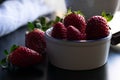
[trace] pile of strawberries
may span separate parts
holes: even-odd
[[[61,39],[73,41],[74,40],[94,40],[98,39],[103,38],[109,35],[110,31],[110,29],[107,22],[106,18],[105,18],[101,16],[93,16],[86,21],[84,16],[76,12],[72,12],[68,14],[66,14],[68,15],[64,17],[62,21],[58,22],[53,25],[53,29],[51,35],[53,37],[57,39]]]
[[[65,16],[62,20],[58,21],[54,21],[53,27],[52,31],[51,36],[57,39],[67,40],[71,41],[78,40],[94,40],[98,39],[103,38],[109,35],[110,31],[110,29],[107,23],[107,21],[104,17],[100,16],[94,16],[89,19],[86,21],[84,16],[80,14],[78,13],[80,12],[71,12]],[[22,67],[27,67],[32,66],[41,62],[45,53],[46,44],[45,39],[44,33],[45,33],[40,27],[42,26],[44,30],[46,30],[51,27],[46,26],[48,25],[51,26],[51,22],[46,23],[45,19],[43,18],[42,17],[41,24],[39,24],[39,23],[35,25],[31,23],[28,23],[29,27],[30,25],[29,31],[26,31],[25,38],[25,46],[19,46],[13,45],[9,53],[6,49],[5,52],[6,55],[7,53],[7,57],[4,59],[0,61],[0,65],[1,63],[2,67],[5,67],[5,64],[2,63],[9,61],[7,62],[13,65],[13,66]],[[36,26],[37,28],[34,27]],[[7,68],[8,66],[7,64]]]
[[[25,38],[25,46],[20,46],[14,45],[10,48],[10,52],[9,52],[6,50],[5,49],[6,58],[2,59],[0,62],[1,67],[9,69],[12,67],[13,68],[17,67],[22,68],[30,67],[38,64],[42,62],[44,59],[46,44],[44,37],[44,31],[39,28],[34,28],[36,27],[33,23],[29,22],[28,25],[28,29],[30,30],[26,31]]]

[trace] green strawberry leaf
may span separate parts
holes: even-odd
[[[6,58],[5,58],[1,60],[0,63],[0,64],[4,65],[6,62]]]
[[[43,27],[47,26],[46,25],[46,18],[44,17],[40,17],[40,22]]]
[[[45,25],[49,27],[47,28],[51,27],[54,22],[55,21],[50,20],[52,21],[50,21]]]
[[[66,16],[72,13],[79,14],[83,16],[85,15],[79,10],[75,11],[70,10],[72,9],[70,8],[67,10],[67,14],[64,15]]]
[[[112,20],[113,19],[113,15],[109,13],[107,13],[104,11],[103,10],[102,15],[105,19],[106,17],[106,19],[108,22]]]
[[[52,20],[50,21],[46,19],[48,18],[44,17],[40,17],[37,19],[32,23],[33,22],[28,22],[28,29],[29,31],[33,31],[35,27],[36,28],[40,29],[44,31],[45,31],[52,26],[52,24],[56,21],[57,22],[61,20],[58,16],[55,21]]]
[[[17,68],[17,67],[12,65],[8,59],[9,53],[7,50],[4,50],[5,58],[1,59],[0,62],[0,67],[4,70],[8,70],[6,71],[12,72],[16,70]],[[14,51],[15,49],[19,47],[19,46],[14,45],[10,48],[10,52]]]
[[[14,51],[15,49],[19,47],[20,46],[16,46],[15,43],[10,49],[10,53]]]
[[[52,20],[50,21],[46,19],[48,18],[44,17],[40,17],[37,19],[38,20],[34,22],[36,28],[43,29],[41,30],[45,31],[52,26],[53,22]]]
[[[72,11],[70,7],[69,9],[68,7],[67,12],[64,16],[66,16],[72,13]]]
[[[0,67],[4,70],[6,70],[10,72],[15,72],[13,71],[17,70],[17,67],[12,65],[8,60],[7,58],[3,58],[0,62]]]
[[[42,30],[45,31],[49,28],[46,27],[42,27]]]
[[[39,22],[35,23],[35,27],[37,28],[42,29],[42,27],[41,23],[37,23]]]
[[[7,68],[8,67],[7,63],[7,59],[5,58],[3,58],[0,62],[0,66],[3,68]]]
[[[58,22],[61,22],[63,20],[58,16],[56,16],[54,23],[54,24]]]
[[[40,23],[40,21],[41,20],[37,19],[33,22],[36,23]]]
[[[28,22],[27,26],[28,24],[28,29],[29,31],[33,31],[35,27],[33,23],[32,22]]]
[[[83,14],[79,9],[78,11],[74,11],[73,13],[78,14],[84,15]]]
[[[71,8],[70,7],[67,11],[67,14],[71,14],[72,12]]]
[[[7,50],[4,50],[4,54],[7,56],[9,53]]]
[[[10,72],[11,72],[15,71],[19,68],[13,65],[12,64],[9,60],[8,58],[9,54],[10,53],[6,50],[4,50],[5,58],[1,59],[0,62],[0,66],[2,69],[7,71]],[[15,49],[19,47],[20,46],[16,46],[15,44],[10,48],[10,52],[14,51]]]

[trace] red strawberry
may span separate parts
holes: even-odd
[[[85,18],[81,15],[73,12],[73,13],[68,14],[64,19],[64,24],[67,28],[70,24],[71,25],[75,27],[80,30],[81,33],[84,33],[85,32],[86,24]]]
[[[33,50],[26,47],[20,46],[18,46],[18,48],[17,46],[13,52],[10,53],[12,54],[9,54],[8,58],[9,62],[13,64],[14,66],[21,67],[28,67],[39,63],[42,59],[42,55]]]
[[[81,38],[81,33],[78,29],[73,26],[68,26],[67,29],[67,39],[70,40],[80,40]]]
[[[59,39],[66,39],[67,37],[67,30],[63,23],[59,22],[55,24],[54,24],[53,28],[52,33],[51,32],[52,37]]]
[[[81,33],[81,35],[80,38],[81,36],[80,40],[86,40],[86,33]]]
[[[39,53],[45,52],[44,51],[46,47],[46,44],[44,36],[44,31],[43,31],[40,29],[35,28],[33,31],[26,33],[25,39],[25,43],[26,47],[27,47],[36,51]]]
[[[50,27],[51,27],[53,21],[47,21],[49,20],[45,17],[41,17],[37,19],[34,23],[28,22],[28,27],[29,31],[26,33],[25,38],[25,43],[26,47],[27,47],[36,51],[40,53],[44,53],[45,52],[46,44],[44,36],[44,31],[45,31]]]
[[[87,38],[87,39],[92,40],[103,38],[109,35],[109,27],[107,21],[104,17],[100,16],[94,16],[89,19],[88,20],[86,30],[86,32],[87,36],[86,34]]]

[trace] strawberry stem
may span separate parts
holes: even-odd
[[[67,11],[67,15],[71,14],[72,12],[71,8],[70,7]]]
[[[42,27],[46,27],[46,24],[47,22],[45,17],[40,17],[40,22],[42,26]]]
[[[7,68],[8,67],[6,63],[7,63],[7,62],[6,58],[3,58],[0,62],[0,66],[3,68]]]
[[[106,13],[104,10],[101,15],[103,16],[101,17],[107,18],[105,19],[109,22],[113,19],[113,15],[109,13]]]
[[[40,17],[37,19],[32,23],[33,22],[28,22],[28,30],[31,31],[32,31],[36,28],[40,29],[44,31],[45,31],[52,26],[53,22],[54,21],[48,21],[46,17]]]
[[[32,22],[28,22],[27,26],[28,24],[28,29],[29,31],[33,31],[35,27],[33,23]]]
[[[14,51],[15,49],[19,47],[20,46],[16,46],[15,43],[10,49],[10,53]]]
[[[62,18],[61,18],[58,16],[57,15],[54,22],[53,20],[53,24],[60,22],[62,22]]]
[[[4,50],[4,54],[7,56],[9,54],[7,50]]]
[[[75,11],[70,10],[72,9],[70,8],[66,11],[68,12],[64,15],[66,16],[72,13],[77,14],[79,14],[83,16],[85,15],[79,10]]]

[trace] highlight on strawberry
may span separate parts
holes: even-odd
[[[29,67],[40,63],[42,60],[42,55],[37,52],[33,50],[23,46],[19,46],[13,45],[10,49],[9,53],[6,49],[4,52],[4,55],[5,53],[6,57],[0,61],[0,65],[3,69],[7,69],[8,70],[13,69],[17,67],[18,69],[18,67],[21,68]]]

